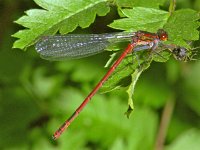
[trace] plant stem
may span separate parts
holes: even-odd
[[[174,97],[173,97],[169,100],[168,100],[165,106],[162,114],[161,119],[159,130],[158,132],[156,141],[155,146],[155,150],[163,150],[165,140],[166,136],[166,135],[168,128],[171,118],[172,114],[174,109],[175,103]]]

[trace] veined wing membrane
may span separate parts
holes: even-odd
[[[131,41],[131,40],[134,35],[134,33],[130,33],[122,32],[120,33],[114,33],[94,34],[70,34],[66,35],[50,36],[45,36],[40,39],[37,43],[36,46],[36,50],[40,55],[43,58],[49,60],[54,60],[73,59],[80,58],[96,54],[105,51],[103,50],[111,44],[124,41]]]

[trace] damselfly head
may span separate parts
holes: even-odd
[[[161,41],[165,41],[168,40],[168,36],[167,32],[162,29],[159,29],[157,33],[159,37],[159,38]]]

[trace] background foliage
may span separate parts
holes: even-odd
[[[66,1],[61,1],[51,0],[52,4],[47,6],[40,0],[30,1],[20,0],[16,1],[10,0],[0,0],[0,16],[1,20],[0,25],[0,120],[0,149],[75,149],[111,149],[115,150],[128,149],[132,150],[157,149],[162,149],[162,145],[157,144],[160,140],[164,140],[164,149],[171,150],[198,149],[200,146],[200,118],[200,85],[198,77],[200,76],[200,65],[199,61],[194,61],[186,63],[178,62],[172,58],[165,63],[154,62],[149,69],[142,74],[135,88],[134,101],[135,109],[129,120],[123,115],[127,108],[127,96],[124,90],[119,90],[104,94],[97,94],[68,130],[56,141],[52,141],[51,136],[57,127],[72,113],[107,70],[103,67],[109,58],[109,55],[113,52],[107,52],[94,56],[78,60],[74,60],[59,62],[51,62],[43,60],[36,53],[33,46],[27,47],[35,42],[38,35],[56,33],[58,29],[62,34],[73,30],[77,27],[74,33],[101,33],[114,31],[106,26],[115,20],[119,19],[118,12],[115,5],[119,7],[146,7],[145,12],[150,8],[155,8],[167,11],[169,6],[169,2],[164,0],[144,1],[146,0],[117,0],[114,4],[110,6],[102,4],[103,0],[84,1],[78,5],[73,1],[70,6],[71,10],[61,9]],[[33,8],[42,9],[39,6],[46,8],[49,14],[43,10],[39,14],[43,16],[44,21],[35,23],[26,22],[26,18],[16,22],[35,30],[24,30],[25,34],[21,32],[16,34],[15,37],[23,37],[25,41],[15,43],[14,47],[19,48],[28,47],[26,53],[17,49],[12,50],[12,45],[15,39],[10,36],[22,28],[12,22],[23,15],[23,11]],[[200,7],[200,0],[177,0],[176,7],[178,11],[177,15],[183,14],[184,8],[188,8],[199,11]],[[83,13],[78,13],[74,10],[85,9],[91,1],[96,4],[91,6],[91,11]],[[177,35],[173,32],[181,30],[169,24],[166,28],[173,35]],[[186,40],[197,40],[198,35],[192,34],[191,37],[185,37]],[[27,12],[40,20],[37,15],[36,9]],[[184,36],[196,32],[183,28],[186,30],[183,35]],[[180,20],[186,22],[193,18],[184,15],[187,19]],[[128,16],[128,11],[119,13],[122,16]],[[59,15],[55,16],[50,13],[57,11]],[[199,46],[199,41],[195,41],[194,47]],[[88,15],[87,20],[83,20],[86,13]],[[160,130],[167,132],[160,135]],[[55,22],[56,26],[48,26]],[[100,15],[96,19],[94,14]],[[164,120],[164,124],[160,124],[161,120]],[[59,16],[61,21],[56,22]],[[42,24],[45,20],[47,24]],[[116,22],[118,27],[120,22]],[[116,26],[111,23],[111,27]]]

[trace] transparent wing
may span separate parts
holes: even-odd
[[[114,33],[108,34],[110,33],[100,34],[72,34],[56,36],[45,36],[40,39],[37,43],[35,47],[37,52],[39,53],[42,58],[49,60],[56,60],[71,59],[80,58],[96,54],[102,52],[108,46],[113,43],[125,41],[130,41],[131,39],[135,34],[136,33],[128,33],[123,32],[119,33]]]

